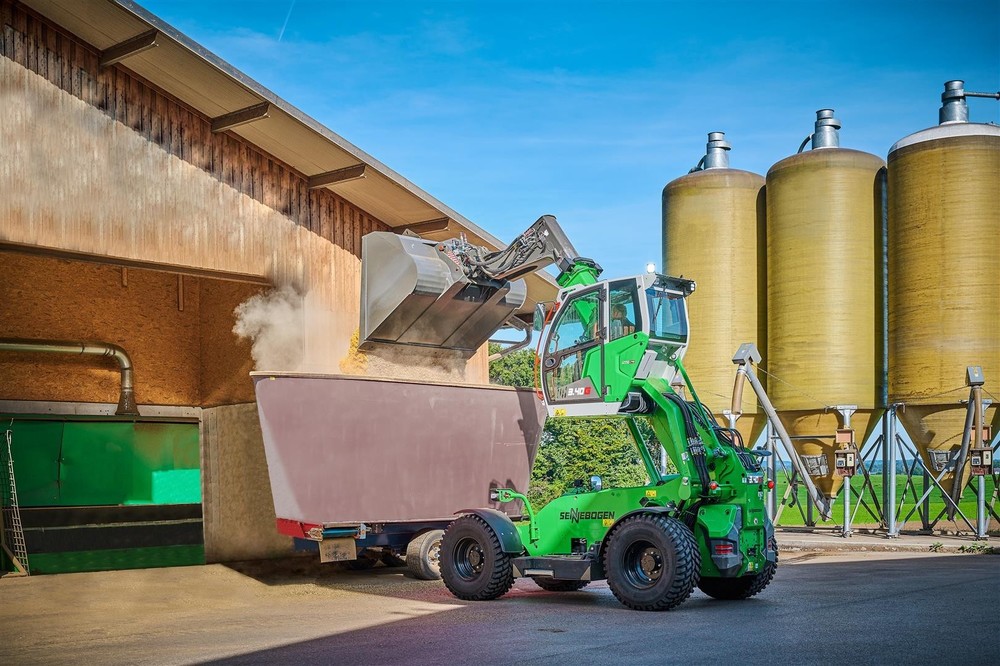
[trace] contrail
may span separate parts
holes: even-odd
[[[283,25],[279,34],[278,40],[279,44],[283,37],[283,35],[287,27],[290,17],[295,5],[296,0],[292,0],[292,1],[287,14]]]

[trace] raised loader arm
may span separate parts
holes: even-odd
[[[556,264],[562,273],[570,272],[579,261],[595,267],[594,261],[580,258],[576,251],[554,216],[544,215],[503,250],[486,254],[482,253],[480,248],[466,244],[461,248],[460,255],[466,260],[470,276],[496,280],[512,280],[543,269],[549,265]]]

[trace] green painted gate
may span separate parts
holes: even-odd
[[[196,564],[204,562],[198,422],[175,420],[138,420],[104,417],[0,415],[0,430],[12,429],[12,452],[20,510],[29,556],[29,565],[33,574]]]

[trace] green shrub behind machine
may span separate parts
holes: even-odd
[[[763,453],[745,448],[736,430],[720,426],[701,402],[681,363],[689,338],[686,298],[696,289],[693,281],[651,273],[614,280],[599,280],[601,269],[594,261],[579,257],[553,217],[545,215],[507,248],[490,254],[459,239],[429,245],[419,260],[425,272],[462,276],[463,289],[482,295],[483,307],[492,307],[509,281],[554,262],[560,269],[558,299],[552,308],[541,307],[534,317],[541,332],[537,357],[540,393],[550,417],[585,417],[623,420],[631,431],[650,480],[644,487],[604,488],[596,475],[588,487],[557,498],[536,512],[525,495],[508,488],[494,488],[492,497],[502,503],[520,501],[525,509],[520,520],[491,508],[466,508],[445,532],[440,555],[441,574],[450,592],[464,600],[490,600],[506,594],[516,577],[529,577],[546,590],[572,591],[605,577],[614,595],[628,607],[641,610],[669,610],[686,600],[696,586],[715,599],[748,599],[765,588],[776,573],[777,553],[772,524],[765,510],[766,475],[758,461]],[[677,473],[662,474],[652,459],[636,422],[644,418],[674,464]],[[760,359],[750,344],[733,360],[758,389],[749,364]],[[419,319],[411,298],[398,316],[403,323]],[[421,297],[429,312],[450,310],[425,292]],[[393,324],[392,310],[380,313],[385,326]],[[461,347],[474,348],[486,340],[466,339]],[[365,265],[367,275],[382,268]],[[395,295],[395,300],[406,303],[407,295]],[[690,400],[677,391],[682,384]],[[460,302],[468,312],[470,298]],[[380,296],[370,291],[363,299]]]

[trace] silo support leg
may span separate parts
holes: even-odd
[[[851,477],[847,475],[844,479],[843,489],[842,490],[844,499],[843,503],[844,515],[844,521],[841,536],[847,538],[852,536],[851,495]]]
[[[885,519],[888,538],[897,538],[899,534],[899,529],[896,522],[897,515],[896,504],[896,462],[897,446],[896,423],[896,405],[890,405],[885,415],[883,439],[884,454],[883,467],[884,486],[886,491],[885,508]]]
[[[977,526],[976,535],[978,539],[984,539],[988,538],[988,515],[986,509],[986,494],[985,475],[980,475],[978,479],[977,508]]]

